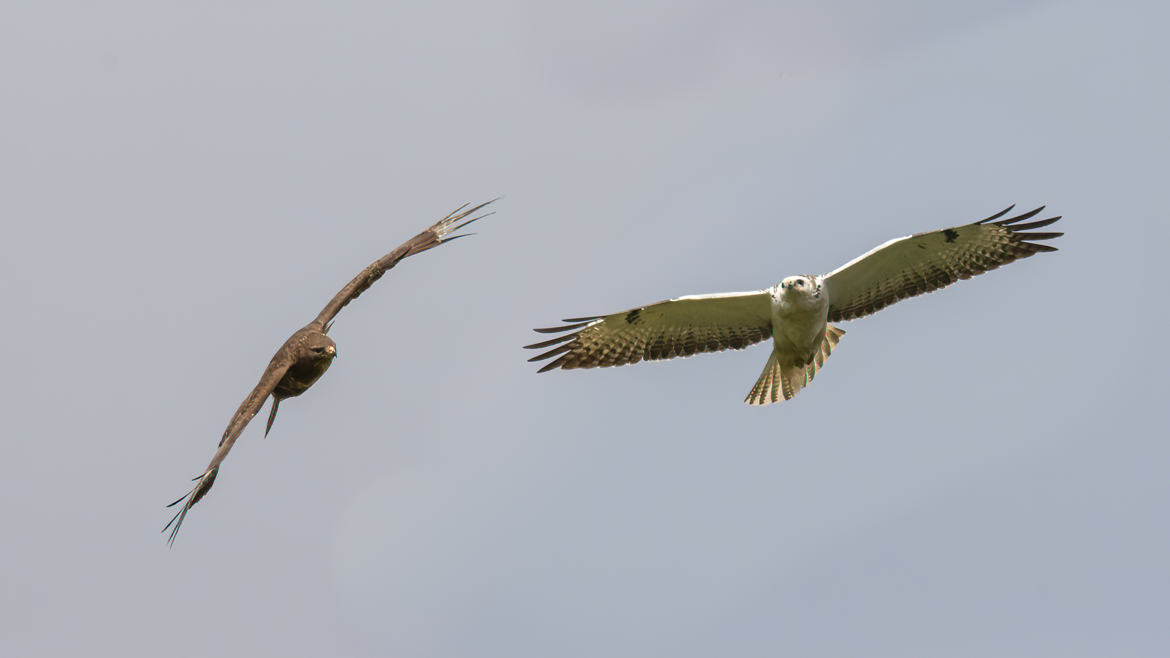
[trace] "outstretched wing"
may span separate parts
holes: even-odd
[[[1000,220],[1015,206],[1011,206],[1002,212],[970,224],[898,238],[881,245],[825,276],[830,305],[828,321],[849,320],[873,313],[899,300],[939,289],[961,279],[966,279],[1004,264],[1042,252],[1056,251],[1056,247],[1036,241],[1050,240],[1064,234],[1059,232],[1033,232],[1057,221],[1060,217],[1024,222],[1040,213],[1044,206],[1014,217]]]
[[[496,199],[469,208],[467,203],[382,257],[364,269],[330,300],[314,321],[323,331],[327,331],[328,325],[340,310],[352,300],[356,298],[402,259],[463,236],[449,234],[492,213],[465,219],[496,200]]]
[[[293,362],[292,352],[286,343],[270,361],[259,382],[243,401],[233,416],[224,432],[216,452],[204,472],[193,479],[196,483],[188,493],[168,506],[172,507],[181,503],[183,505],[163,530],[172,529],[167,543],[172,545],[189,509],[208,493],[215,479],[220,465],[250,420],[258,413],[265,401],[272,393]]]
[[[772,336],[770,293],[766,290],[708,295],[686,296],[603,316],[567,319],[568,325],[534,330],[543,333],[571,332],[549,340],[525,346],[529,349],[553,348],[528,360],[535,361],[559,357],[540,368],[539,372],[560,368],[568,369],[623,365],[645,360],[658,360],[729,349],[741,349]]]

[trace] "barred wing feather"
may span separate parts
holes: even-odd
[[[1037,232],[1033,230],[1055,223],[1060,217],[1025,222],[1043,211],[1041,207],[1014,217],[998,219],[1011,211],[1011,207],[983,220],[962,226],[921,233],[892,240],[853,260],[827,275],[824,281],[830,299],[829,322],[849,320],[873,313],[899,300],[939,289],[961,279],[966,279],[1004,264],[1041,252],[1056,251],[1055,247],[1043,242],[1063,235],[1059,232]]]
[[[771,337],[772,333],[770,293],[766,290],[680,297],[608,315],[566,319],[567,325],[534,330],[543,333],[565,333],[549,340],[525,346],[530,349],[549,349],[528,361],[553,360],[542,367],[539,372],[560,368],[566,369],[601,367],[688,356],[699,353],[743,348]]]

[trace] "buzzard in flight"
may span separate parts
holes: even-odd
[[[467,218],[488,205],[491,201],[469,208],[466,204],[365,268],[331,299],[315,319],[289,337],[272,358],[256,386],[243,401],[232,417],[222,437],[217,450],[204,472],[193,480],[197,483],[188,493],[168,506],[183,505],[163,530],[172,529],[168,540],[172,545],[189,509],[207,494],[215,480],[221,464],[248,423],[258,412],[267,398],[272,396],[272,404],[265,431],[266,436],[271,428],[281,400],[301,394],[323,375],[337,354],[335,343],[327,334],[337,313],[352,300],[356,298],[402,259],[466,235],[450,235],[455,231],[487,215]]]
[[[1056,222],[1060,216],[1031,221],[1044,207],[1002,220],[1014,206],[987,218],[970,224],[898,238],[881,245],[825,275],[793,275],[764,290],[681,297],[607,315],[565,319],[566,325],[534,330],[541,333],[560,333],[556,338],[526,346],[530,349],[548,349],[529,360],[554,359],[538,370],[607,367],[744,347],[771,338],[773,346],[766,366],[744,401],[750,405],[764,405],[791,398],[810,383],[845,331],[828,323],[866,316],[904,298],[930,292],[1013,261],[1057,248],[1040,241],[1055,239],[1064,233],[1035,231]]]

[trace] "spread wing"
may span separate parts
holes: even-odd
[[[193,479],[196,483],[188,493],[168,506],[172,507],[181,503],[183,505],[163,530],[172,529],[167,543],[172,545],[189,509],[208,493],[215,479],[220,465],[250,420],[258,413],[265,401],[273,392],[280,381],[294,361],[292,351],[286,343],[273,357],[257,385],[245,398],[233,416],[224,432],[216,452],[204,472]]]
[[[465,219],[496,200],[494,199],[470,208],[465,204],[417,235],[382,257],[364,269],[330,300],[314,321],[323,331],[327,331],[329,323],[341,309],[367,289],[400,261],[405,258],[466,235],[449,235],[453,232],[487,215]]]
[[[168,542],[172,545],[188,511],[207,494],[214,482],[222,462],[248,423],[255,416],[294,362],[293,351],[287,340],[270,362],[259,382],[239,406],[224,432],[216,452],[204,472],[194,479],[195,485],[188,493],[168,506],[183,505],[163,530],[171,530]],[[465,204],[367,267],[334,297],[306,329],[315,324],[325,332],[338,311],[368,288],[399,261],[406,257],[429,249],[462,236],[449,234],[485,216],[466,218],[495,200],[469,208]]]
[[[1033,230],[1054,224],[1060,217],[1024,222],[1042,212],[1044,206],[1008,219],[998,219],[1012,210],[1013,205],[998,214],[970,224],[898,238],[881,245],[825,276],[824,284],[827,288],[830,302],[828,321],[849,320],[873,313],[899,300],[939,289],[961,279],[966,279],[1004,264],[1042,252],[1056,251],[1056,247],[1040,242],[1062,236],[1061,232],[1037,232]]]
[[[530,349],[552,348],[528,360],[536,361],[558,357],[540,368],[539,372],[560,368],[568,369],[624,365],[644,360],[657,360],[728,349],[741,349],[770,337],[772,333],[770,295],[768,290],[682,297],[603,316],[566,319],[567,325],[534,330],[543,333],[570,332],[549,340],[525,346]]]

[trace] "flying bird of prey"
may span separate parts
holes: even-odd
[[[188,493],[168,506],[183,505],[163,530],[172,529],[168,541],[172,545],[189,509],[207,494],[215,480],[221,464],[248,423],[259,411],[267,398],[271,396],[272,404],[265,431],[266,436],[271,429],[281,400],[300,395],[322,376],[337,355],[336,344],[327,334],[337,313],[403,259],[466,235],[451,234],[490,213],[466,219],[491,203],[490,201],[470,208],[466,204],[377,260],[363,270],[335,295],[314,319],[287,339],[272,358],[257,384],[236,410],[223,434],[217,450],[204,472],[193,480],[197,483]]]
[[[744,401],[750,405],[764,405],[790,399],[811,382],[845,331],[827,323],[855,319],[875,312],[899,300],[932,291],[1036,253],[1057,250],[1042,241],[1057,238],[1064,233],[1034,231],[1058,221],[1060,216],[1031,221],[1044,207],[1001,220],[1014,206],[990,217],[965,225],[898,238],[883,244],[827,274],[789,276],[770,288],[757,291],[685,296],[607,315],[565,319],[566,325],[534,330],[541,333],[560,333],[553,339],[525,346],[530,349],[548,349],[528,361],[552,360],[538,371],[614,366],[740,348],[772,338],[772,351],[760,376]]]

